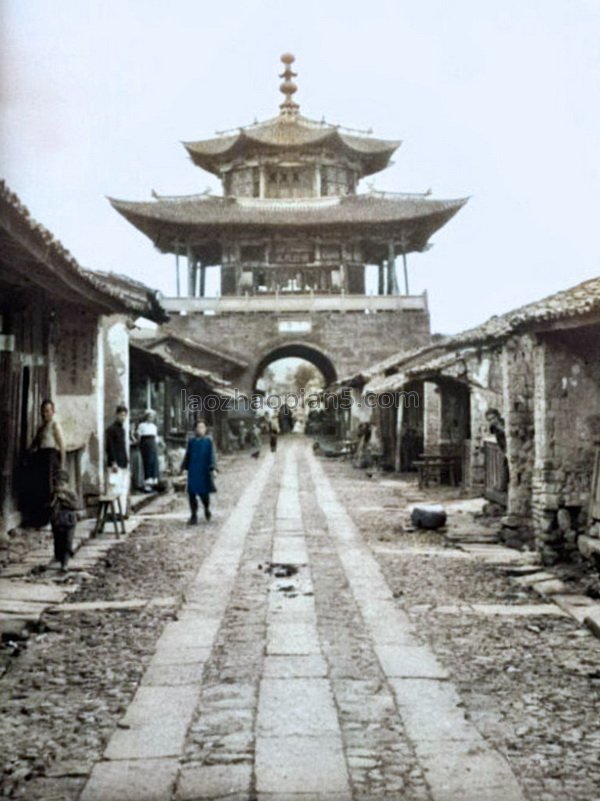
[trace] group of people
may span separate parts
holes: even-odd
[[[235,430],[229,423],[230,435],[230,441],[237,449],[242,450],[249,448],[253,457],[257,458],[260,453],[264,433],[268,436],[269,445],[272,452],[276,452],[278,438],[280,431],[280,425],[276,416],[270,417],[266,413],[264,417],[257,419],[248,424],[242,419],[235,426]]]
[[[69,486],[69,474],[66,470],[66,446],[64,434],[55,414],[55,406],[53,400],[45,399],[40,406],[42,421],[31,443],[27,458],[27,479],[24,497],[26,511],[25,522],[33,527],[42,528],[51,523],[54,545],[54,559],[64,571],[73,552],[73,542],[79,505],[79,499]],[[181,471],[187,471],[187,486],[191,515],[189,523],[198,523],[198,497],[202,503],[206,521],[211,519],[210,496],[216,489],[213,476],[216,469],[216,451],[204,420],[199,420],[196,424],[193,438],[189,440]],[[129,409],[123,404],[116,407],[115,419],[105,432],[107,491],[119,498],[122,512],[127,515],[130,484],[130,464],[126,425]],[[136,430],[143,463],[145,488],[151,488],[157,484],[159,479],[158,450],[157,446],[158,432],[153,413],[148,411]]]
[[[55,417],[55,407],[53,401],[45,399],[40,406],[42,421],[31,444],[28,463],[27,502],[28,523],[36,527],[42,527],[51,522],[54,546],[54,559],[60,564],[61,570],[66,570],[69,559],[73,554],[73,541],[79,503],[77,496],[69,487],[69,475],[66,469],[66,449],[64,436],[61,428]]]
[[[29,473],[27,506],[29,510],[29,524],[39,528],[51,523],[54,543],[54,557],[63,570],[67,569],[68,562],[73,553],[73,540],[77,519],[78,497],[69,487],[69,475],[66,469],[66,445],[61,427],[55,417],[54,402],[46,398],[41,405],[42,422],[38,429],[29,449]],[[197,525],[200,502],[207,522],[211,519],[210,496],[215,492],[216,450],[205,421],[201,419],[196,422],[193,437],[188,441],[180,472],[187,472],[186,482],[190,511],[189,525]],[[107,491],[119,498],[122,513],[127,516],[130,485],[130,461],[126,425],[129,409],[121,403],[116,409],[115,419],[105,432],[107,479]],[[159,482],[158,443],[158,431],[153,412],[147,410],[136,431],[143,463],[144,477],[144,488],[149,491]],[[257,423],[243,434],[248,438],[252,456],[259,457],[263,435]],[[279,432],[278,419],[274,417],[264,421],[271,452],[276,451]]]

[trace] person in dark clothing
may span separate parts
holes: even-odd
[[[47,399],[42,402],[40,409],[43,422],[38,429],[30,447],[28,485],[26,496],[27,513],[26,517],[28,522],[35,527],[43,527],[50,521],[50,505],[55,484],[59,471],[64,467],[66,459],[66,452],[64,436],[61,428],[55,417],[55,407],[53,401]]]
[[[127,509],[129,490],[129,463],[125,424],[128,413],[127,406],[119,405],[116,409],[116,420],[106,429],[106,452],[108,472],[107,482],[109,491],[120,498],[122,514],[127,515]]]
[[[250,430],[250,443],[252,448],[251,457],[256,459],[260,456],[260,452],[262,444],[260,430],[258,423],[254,423]]]
[[[199,420],[195,427],[195,436],[188,441],[186,452],[181,468],[182,472],[188,470],[187,487],[191,514],[188,524],[193,525],[197,524],[198,496],[203,504],[205,517],[207,521],[211,519],[210,502],[210,495],[216,491],[213,475],[216,470],[216,457],[214,444],[211,438],[207,433],[207,427],[204,420]]]
[[[69,559],[73,554],[73,541],[77,520],[76,510],[79,505],[78,497],[68,486],[69,476],[66,471],[60,471],[57,477],[52,499],[50,517],[54,543],[54,559],[60,563],[62,571],[66,571]]]
[[[507,456],[507,443],[505,421],[498,410],[494,408],[489,408],[485,415],[490,427],[489,428],[490,433],[494,435],[498,446],[504,454],[503,467],[503,473],[499,488],[503,491],[507,490],[510,480],[510,475],[509,464]]]
[[[279,429],[277,418],[274,417],[269,424],[269,438],[270,448],[271,452],[276,452],[277,448]]]
[[[506,441],[506,435],[505,422],[497,409],[491,408],[487,410],[486,415],[485,415],[490,427],[489,428],[490,433],[494,435],[497,443],[501,450],[506,453],[507,442]]]
[[[143,421],[138,425],[137,434],[143,463],[144,473],[144,492],[150,492],[158,485],[159,475],[158,448],[157,446],[158,434],[158,429],[154,419],[156,414],[151,410],[146,410]]]

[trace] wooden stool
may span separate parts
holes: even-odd
[[[106,521],[109,514],[113,522],[117,539],[121,532],[124,536],[126,532],[120,497],[113,495],[103,495],[99,497],[99,503],[98,514],[95,527],[92,536],[94,537],[103,532]]]

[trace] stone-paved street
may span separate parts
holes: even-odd
[[[406,524],[406,504],[423,497],[412,482],[359,473],[347,463],[317,459],[307,439],[282,439],[277,455],[263,453],[257,463],[244,455],[229,463],[220,475],[217,513],[210,524],[186,528],[184,498],[178,497],[168,512],[146,517],[129,539],[108,552],[67,602],[43,616],[47,631],[32,636],[22,655],[9,658],[2,680],[3,795],[35,801],[188,801],[228,798],[243,801],[370,801],[598,801],[600,797],[600,642],[556,605],[543,600],[507,574],[506,565],[483,557],[483,551],[450,544],[443,534],[411,531]],[[490,530],[461,504],[450,504],[449,536],[458,530],[489,536]],[[133,610],[92,609],[93,603],[142,598],[149,602]],[[69,604],[90,602],[87,611],[65,611]]]

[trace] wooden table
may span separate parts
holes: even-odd
[[[449,485],[456,486],[458,482],[459,469],[461,460],[459,456],[444,455],[436,454],[421,454],[419,459],[412,462],[412,464],[417,467],[419,476],[418,480],[419,488],[428,487],[431,481],[438,484],[442,484],[442,475],[447,474]]]

